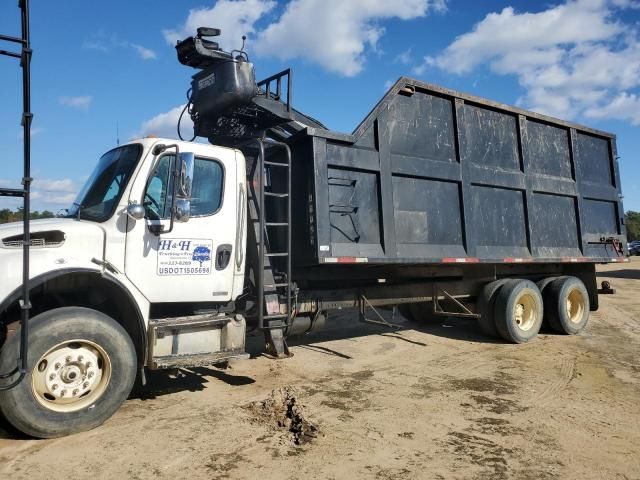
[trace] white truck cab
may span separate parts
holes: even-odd
[[[127,286],[147,321],[149,303],[186,302],[230,302],[242,292],[244,273],[244,250],[246,239],[244,224],[238,225],[243,216],[237,213],[245,208],[245,164],[243,154],[238,150],[208,145],[146,137],[118,147],[104,154],[65,217],[32,222],[32,238],[42,245],[33,249],[30,278],[76,268],[95,270],[112,277]],[[190,217],[187,222],[171,221],[171,203],[175,149],[166,150],[156,155],[153,150],[159,145],[177,145],[180,154],[191,153],[195,156]],[[0,298],[5,298],[21,285],[20,258],[17,240],[21,233],[20,224],[1,225],[0,263],[4,280],[0,284]],[[131,205],[141,205],[144,210],[143,218],[136,219],[126,213]]]
[[[246,219],[245,158],[240,150],[196,143],[144,137],[104,153],[73,204],[63,217],[31,222],[31,256],[29,272],[33,320],[29,331],[36,345],[30,345],[29,355],[40,358],[29,382],[24,381],[17,387],[0,394],[0,407],[22,430],[37,436],[57,436],[78,430],[78,424],[56,421],[55,415],[66,414],[79,417],[109,392],[114,380],[121,382],[120,394],[109,395],[103,414],[87,416],[92,424],[99,424],[120,406],[141,367],[164,368],[186,364],[210,363],[244,355],[245,318],[233,313],[233,301],[243,292],[245,271]],[[9,317],[6,339],[0,371],[10,372],[19,350],[13,350],[11,340],[18,325],[22,279],[22,225],[17,223],[0,226],[0,310]],[[5,407],[19,400],[23,387],[32,392],[37,409]],[[77,338],[71,338],[62,331],[77,328]],[[138,365],[127,369],[116,368],[119,362]]]

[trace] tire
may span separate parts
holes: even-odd
[[[588,292],[583,282],[579,278],[569,276],[557,278],[546,287],[544,296],[545,306],[545,317],[554,331],[565,334],[574,335],[580,333],[586,326],[588,322],[590,311],[590,306]]]
[[[554,277],[547,277],[535,283],[540,291],[542,296],[545,309],[545,312],[543,316],[543,323],[541,328],[548,332],[551,331],[557,331],[557,329],[552,323],[554,320],[547,315],[546,310],[547,305],[548,301],[549,291],[548,286],[554,281],[560,278],[565,278],[563,277]]]
[[[36,316],[30,321],[28,352],[29,371],[23,379],[15,388],[0,392],[0,411],[15,428],[31,436],[41,438],[54,438],[92,429],[100,425],[114,414],[128,396],[133,386],[137,371],[137,360],[134,346],[128,334],[116,321],[102,313],[91,309],[78,307],[65,307],[48,311]],[[14,368],[19,355],[20,329],[8,339],[0,354],[0,372],[8,372]]]
[[[544,299],[545,293],[544,293],[548,285],[555,280],[556,280],[563,277],[547,277],[535,283],[543,296],[543,301]]]
[[[535,338],[541,327],[543,316],[543,301],[539,290],[535,283],[524,279],[514,279],[506,282],[498,292],[495,303],[495,321],[497,329],[503,339],[512,343],[525,343]]]
[[[488,336],[494,338],[499,338],[500,336],[495,324],[494,315],[495,300],[499,291],[508,280],[509,279],[500,279],[487,284],[483,287],[478,297],[477,306],[477,310],[480,315],[478,322],[483,333]]]

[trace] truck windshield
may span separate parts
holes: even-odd
[[[96,167],[81,190],[72,206],[67,211],[67,216],[99,222],[103,222],[111,217],[121,197],[142,152],[142,145],[128,145],[111,150],[101,157]]]

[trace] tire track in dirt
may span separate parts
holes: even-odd
[[[529,407],[539,407],[549,405],[556,401],[557,399],[568,386],[575,377],[576,373],[576,362],[575,358],[564,358],[560,361],[559,370],[559,378],[548,385],[535,395],[528,404]]]

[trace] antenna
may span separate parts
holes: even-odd
[[[116,138],[117,146],[121,145],[120,144],[119,135],[119,123],[120,122],[116,121]]]

